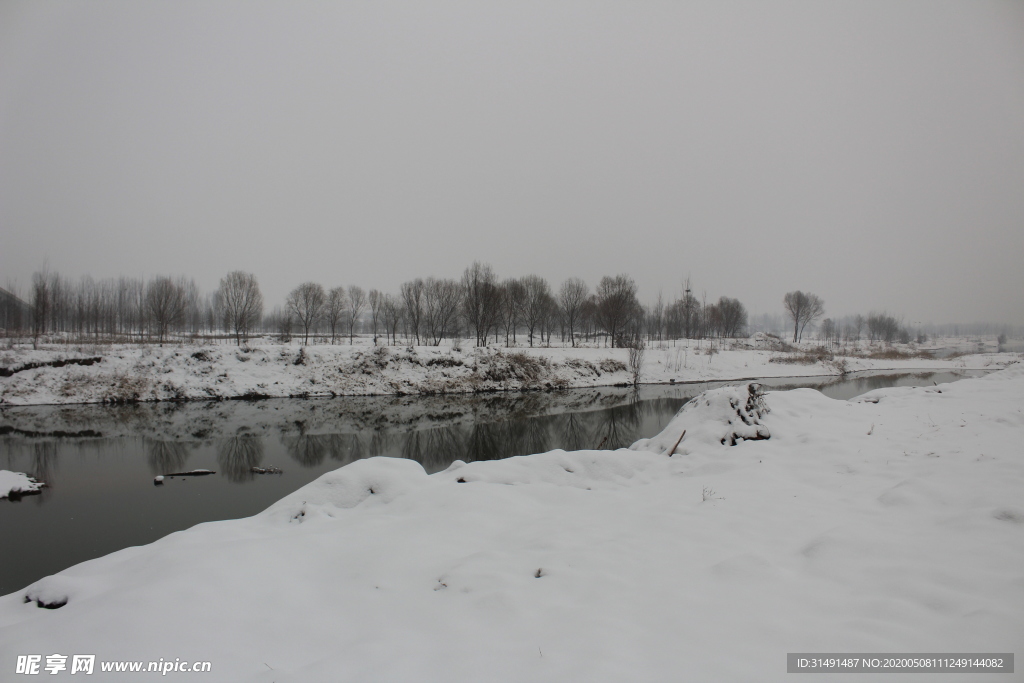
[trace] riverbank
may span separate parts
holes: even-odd
[[[312,346],[265,344],[242,347],[219,345],[191,346],[112,346],[71,350],[60,347],[39,350],[21,349],[0,354],[0,406],[252,398],[321,397],[348,395],[418,395],[577,388],[632,384],[628,349],[594,348],[404,347],[324,345]],[[683,342],[646,349],[640,374],[641,383],[699,382],[749,379],[756,377],[825,376],[871,370],[998,369],[1020,359],[1021,353],[995,353],[965,355],[950,359],[923,358],[893,353],[888,357],[832,356],[810,347],[789,352],[731,343],[713,345]]]
[[[1024,632],[1024,546],[1019,541],[1024,515],[1018,499],[1024,476],[1018,445],[1024,435],[1024,369],[1019,366],[980,378],[924,388],[884,388],[849,402],[831,400],[812,390],[768,393],[760,407],[740,388],[713,389],[678,414],[661,435],[620,451],[558,451],[500,461],[458,464],[430,477],[413,461],[391,458],[361,460],[323,476],[250,519],[210,523],[73,567],[0,599],[0,667],[12,668],[17,654],[94,653],[98,661],[210,661],[215,678],[225,681],[382,680],[786,680],[786,652],[1013,652]]]

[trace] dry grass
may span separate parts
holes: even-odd
[[[902,350],[894,348],[885,348],[862,353],[849,354],[849,355],[862,358],[884,360],[902,360],[915,358],[930,359],[934,359],[934,354],[925,350]]]
[[[800,364],[812,364],[822,362],[832,361],[837,357],[846,357],[881,360],[935,359],[934,353],[926,350],[904,349],[890,347],[862,350],[849,350],[840,348],[833,351],[825,347],[809,350],[801,350],[789,344],[783,343],[783,349],[781,354],[771,358],[769,362]],[[945,357],[952,359],[966,354],[958,353]]]
[[[823,348],[802,352],[791,351],[783,354],[772,356],[768,361],[773,363],[794,364],[804,364],[809,365],[833,360],[834,357],[832,353]],[[788,348],[793,349],[793,347]]]

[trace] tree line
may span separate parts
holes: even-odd
[[[686,286],[685,296],[665,306],[661,296],[652,307],[640,304],[636,282],[626,274],[602,277],[594,291],[580,278],[568,278],[555,290],[545,278],[535,275],[500,280],[489,265],[476,262],[466,269],[460,279],[418,278],[404,282],[394,294],[352,286],[326,290],[317,282],[301,283],[288,295],[285,306],[274,310],[266,317],[264,326],[286,338],[299,333],[306,344],[321,331],[330,333],[331,344],[347,329],[350,344],[360,321],[375,343],[398,344],[400,338],[418,345],[439,345],[443,339],[472,338],[478,346],[491,343],[517,346],[521,338],[531,346],[551,343],[553,337],[572,346],[599,339],[613,347],[635,346],[639,341],[681,337],[736,336],[744,333],[748,314],[740,301],[722,296],[717,303],[699,302]]]
[[[351,345],[357,332],[373,334],[374,343],[439,345],[444,339],[473,339],[476,344],[551,344],[553,337],[568,345],[598,341],[611,346],[635,346],[638,341],[735,337],[746,335],[749,321],[745,306],[739,300],[723,296],[714,302],[694,292],[688,278],[683,283],[679,296],[666,302],[660,292],[652,305],[640,304],[636,282],[626,274],[602,277],[594,291],[581,278],[569,277],[556,288],[539,275],[499,279],[490,266],[478,262],[465,269],[460,279],[418,278],[403,283],[394,294],[353,286],[327,289],[315,282],[302,283],[290,292],[284,304],[267,312],[256,276],[238,270],[224,276],[215,292],[203,293],[192,278],[157,276],[148,279],[123,277],[95,280],[87,275],[75,281],[48,270],[34,272],[26,297],[14,287],[0,288],[0,327],[6,337],[61,335],[116,341],[165,341],[169,336],[231,335],[239,345],[252,334],[274,334],[289,340],[294,335],[337,343],[347,337]],[[825,318],[824,301],[813,293],[796,290],[783,296],[786,324],[776,315],[759,315],[754,328],[780,332],[791,328],[794,343],[803,339],[807,328],[817,329],[819,341],[833,346],[866,339],[888,343],[926,342],[927,335],[1009,334],[1013,328],[986,324],[907,327],[903,320],[886,312]]]
[[[427,277],[405,281],[394,294],[353,286],[326,289],[317,282],[302,282],[289,293],[284,304],[267,312],[256,276],[239,270],[226,275],[213,293],[202,293],[192,278],[159,276],[148,279],[125,277],[96,280],[87,276],[75,281],[46,270],[35,272],[24,304],[15,292],[0,291],[0,319],[7,335],[75,335],[80,338],[165,342],[170,336],[231,334],[239,345],[252,334],[300,335],[304,344],[319,338],[335,343],[347,337],[351,345],[357,332],[372,334],[375,343],[438,345],[445,339],[473,339],[476,344],[550,344],[553,338],[572,346],[597,340],[613,347],[632,346],[638,342],[680,338],[734,337],[745,334],[748,312],[739,300],[726,297],[710,302],[694,294],[687,279],[680,296],[666,303],[660,293],[652,306],[640,304],[636,282],[626,274],[602,277],[593,291],[582,278],[569,277],[556,288],[539,275],[499,279],[490,265],[475,262],[457,279]]]

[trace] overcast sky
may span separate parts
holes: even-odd
[[[754,312],[780,312],[783,293],[798,288],[820,294],[831,316],[885,309],[910,321],[1024,321],[1024,2],[868,2],[551,2],[183,2],[2,2],[0,6],[0,284],[15,279],[25,293],[32,272],[45,264],[67,276],[186,274],[210,291],[230,269],[256,273],[269,305],[280,304],[290,289],[305,280],[392,290],[416,275],[457,277],[473,259],[490,263],[501,277],[538,273],[557,283],[578,275],[594,286],[602,275],[625,272],[637,279],[643,300],[676,296],[686,274],[710,297],[737,296]]]

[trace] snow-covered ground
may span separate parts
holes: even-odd
[[[95,654],[98,661],[211,661],[213,681],[785,681],[787,652],[1014,652],[1024,640],[1024,456],[1024,368],[1019,364],[987,376],[932,387],[883,389],[843,403],[809,389],[752,396],[745,386],[713,389],[686,405],[661,435],[620,451],[564,451],[462,465],[428,476],[415,461],[374,457],[334,470],[249,519],[210,523],[70,568],[0,599],[0,670],[10,677],[17,654]],[[933,681],[934,675],[902,675],[872,680]],[[978,675],[945,674],[943,681],[978,680]],[[93,680],[123,680],[123,674],[97,674]],[[1022,680],[1021,673],[984,680]]]
[[[24,473],[13,472],[6,470],[0,470],[0,499],[15,497],[26,494],[31,494],[37,492],[42,488],[44,484],[36,481]]]
[[[40,350],[20,349],[0,353],[0,405],[19,405],[162,400],[386,394],[421,394],[605,386],[632,383],[627,350],[604,348],[533,348],[413,347],[375,347],[365,344],[352,346],[258,344],[241,348],[226,345],[85,347],[75,351],[57,346]],[[863,370],[994,369],[1022,357],[1016,353],[970,355],[952,359],[847,357],[817,359],[806,353],[782,353],[755,339],[711,343],[687,341],[652,345],[645,353],[640,379],[644,383],[690,382],[792,376],[832,375]],[[818,347],[807,345],[803,348],[819,355]]]

